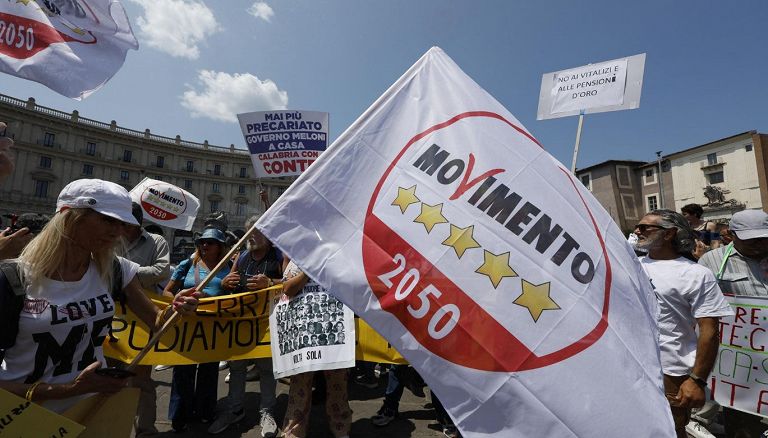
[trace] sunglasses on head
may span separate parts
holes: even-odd
[[[657,225],[651,224],[636,224],[634,228],[638,230],[642,233],[646,232],[647,230],[651,228],[656,229],[668,229],[668,228]]]

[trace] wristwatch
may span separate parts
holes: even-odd
[[[705,380],[693,373],[690,373],[688,377],[701,387],[703,388],[707,387],[707,383],[706,380]]]

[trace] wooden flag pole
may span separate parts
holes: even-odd
[[[132,371],[161,338],[167,330],[174,326],[182,316],[179,312],[174,310],[172,314],[159,330],[152,336],[145,347],[136,355],[127,368],[128,371]],[[247,240],[256,229],[255,222],[251,227],[207,275],[200,284],[196,286],[194,292],[201,292],[207,284],[214,278],[216,274],[232,257],[237,251]]]

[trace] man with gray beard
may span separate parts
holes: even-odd
[[[254,230],[247,242],[247,249],[239,255],[231,271],[222,281],[222,289],[235,293],[260,290],[281,282],[283,270],[283,256],[260,231]],[[243,406],[246,378],[246,370],[249,360],[230,361],[229,392],[229,405],[227,410],[223,411],[209,427],[208,432],[212,434],[221,433],[231,425],[240,421],[245,417]],[[277,429],[273,410],[276,403],[276,382],[274,378],[271,357],[255,359],[255,362],[260,374],[260,424],[262,437],[276,437]],[[250,229],[260,216],[255,214],[245,223],[246,229]]]
[[[647,251],[647,256],[640,257],[641,264],[650,279],[658,301],[658,321],[660,356],[663,373],[664,387],[679,438],[687,438],[685,427],[690,418],[690,409],[704,405],[706,381],[714,364],[719,346],[719,317],[733,315],[733,311],[723,296],[712,271],[686,258],[695,246],[694,232],[681,214],[668,210],[653,210],[644,216],[635,227],[634,232],[638,238],[636,248]]]

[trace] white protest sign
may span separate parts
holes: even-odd
[[[663,392],[656,317],[656,300],[647,277],[612,217],[580,182],[548,153],[511,113],[464,73],[442,50],[433,47],[382,95],[258,220],[259,229],[310,277],[316,280],[381,334],[421,373],[466,438],[591,437],[599,436],[674,437],[671,413]]]
[[[720,345],[716,362],[710,377],[713,397],[720,405],[761,415],[768,417],[768,298],[763,297],[725,296],[734,310],[735,316],[720,318]]]
[[[134,187],[130,192],[131,199],[142,207],[144,218],[161,225],[188,231],[192,229],[200,204],[198,199],[190,193],[172,184],[148,178],[144,178],[141,182]]]
[[[327,147],[329,115],[325,112],[305,111],[269,111],[238,114],[238,119],[252,159],[256,176],[260,178],[268,177],[298,176],[307,169]]]
[[[286,377],[309,371],[339,369],[353,367],[355,363],[355,330],[354,315],[351,310],[311,279],[299,294],[291,298],[283,294],[275,294],[270,312],[270,334],[274,375],[279,378]]]
[[[645,53],[625,58],[602,62],[556,72],[543,74],[542,78],[537,118],[539,120],[575,115],[582,113],[586,114],[639,108],[645,59]]]
[[[559,113],[577,110],[583,110],[600,107],[619,105],[623,104],[627,62],[626,58],[618,60],[595,64],[555,73],[553,80],[551,93],[553,97],[551,113]]]

